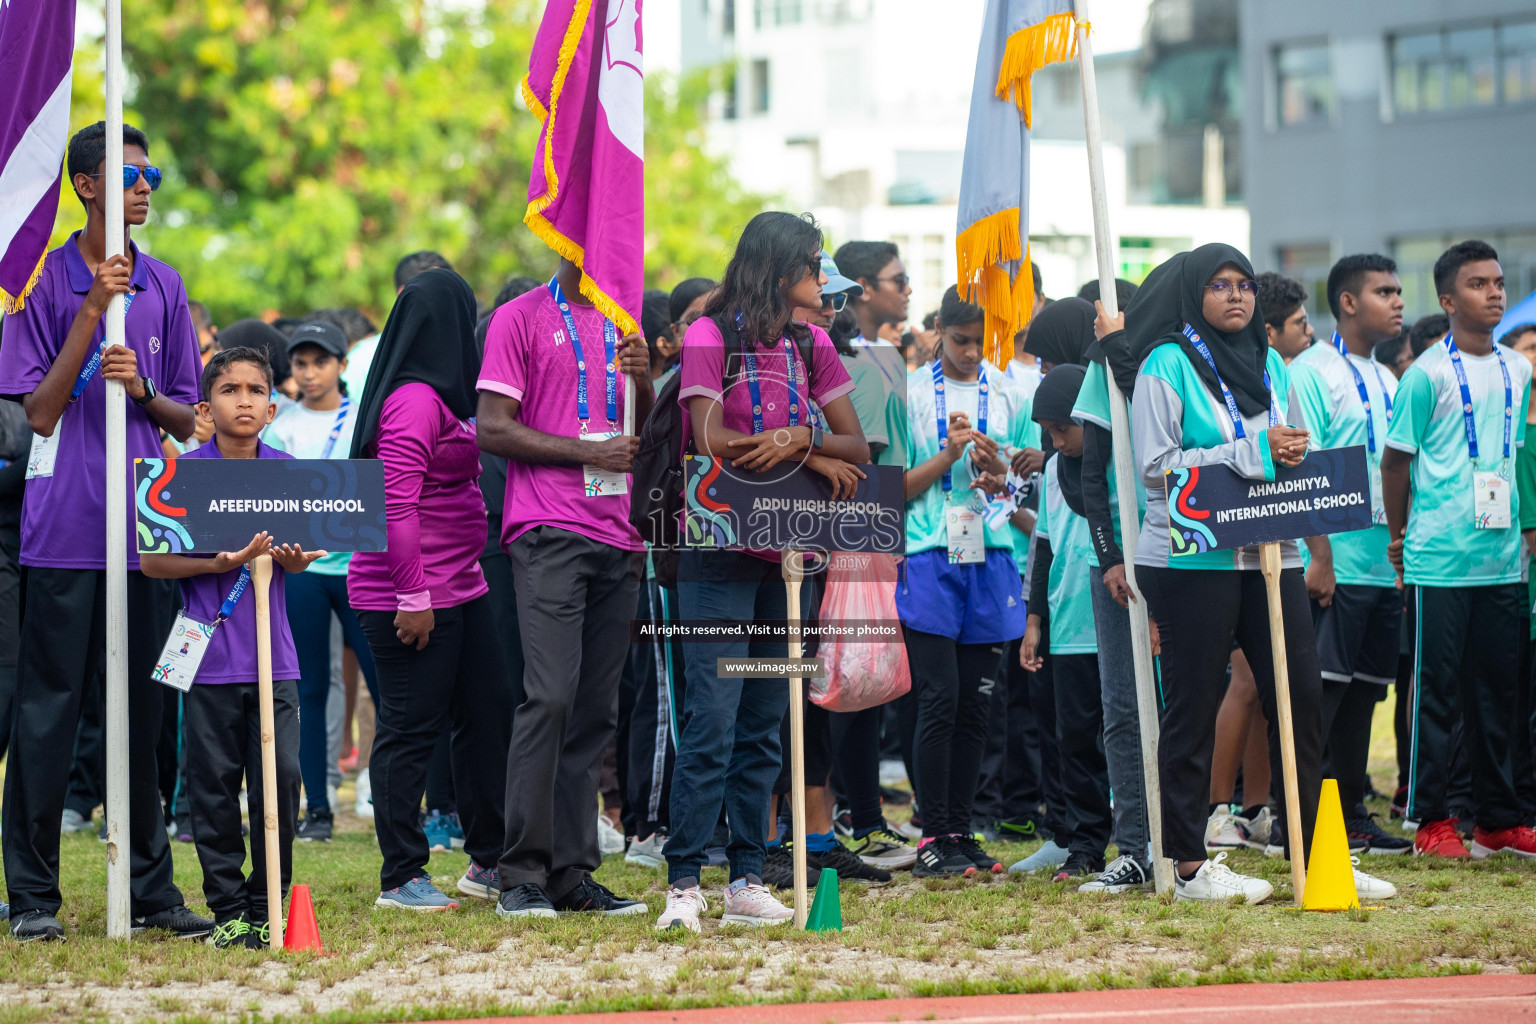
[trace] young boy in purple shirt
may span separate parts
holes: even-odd
[[[287,617],[284,585],[285,573],[301,572],[326,551],[304,551],[294,544],[276,545],[264,531],[242,550],[214,555],[143,554],[140,563],[146,576],[179,580],[184,606],[166,650],[179,653],[156,666],[156,676],[186,692],[184,723],[188,765],[188,796],[206,900],[217,923],[208,942],[217,947],[265,948],[270,940],[266,883],[265,847],[258,830],[252,830],[250,877],[243,875],[246,850],[238,798],[244,780],[251,822],[264,820],[256,652],[255,597],[248,597],[250,560],[269,553],[275,563],[269,588],[278,814],[282,884],[285,896],[291,875],[291,855],[299,788],[298,660]],[[258,437],[274,416],[272,368],[264,355],[247,347],[217,352],[203,372],[199,417],[214,424],[211,442],[180,457],[188,459],[288,459],[293,457],[261,443]],[[200,663],[177,663],[206,637]],[[178,686],[165,669],[195,673]]]
[[[20,941],[63,939],[58,866],[60,826],[82,693],[99,670],[105,645],[105,380],[117,380],[126,387],[126,450],[130,489],[132,459],[161,457],[160,429],[183,441],[194,433],[199,356],[183,283],[173,268],[143,254],[130,241],[126,255],[105,256],[105,198],[108,189],[123,188],[125,230],[144,223],[161,172],[150,165],[144,133],[124,126],[124,166],[105,167],[105,125],[99,121],[71,138],[66,162],[70,180],[87,213],[86,227],[47,255],[36,286],[21,311],[6,318],[0,349],[0,395],[22,404],[35,435],[26,473],[19,562],[27,568],[11,755],[8,762],[3,815],[5,877],[12,906],[11,934]],[[174,589],[139,572],[131,515],[117,526],[128,536],[128,691],[130,843],[134,927],[162,929],[186,938],[207,935],[213,924],[188,912],[176,886],[160,800],[155,750],[162,719],[162,687],[151,678],[154,661],[174,618]],[[125,344],[103,349],[105,311],[114,295],[125,296]]]

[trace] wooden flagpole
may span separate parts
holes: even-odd
[[[276,764],[270,599],[270,587],[272,576],[272,557],[265,553],[251,561],[255,598],[259,718],[261,757],[263,827],[267,897],[267,912],[270,929],[269,947],[274,950],[283,948],[284,925],[282,903],[279,824],[279,799]]]

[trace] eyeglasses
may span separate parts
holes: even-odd
[[[162,173],[159,168],[152,166],[141,166],[132,164],[123,164],[123,189],[129,189],[135,186],[142,175],[152,191],[157,191],[162,182]],[[94,174],[90,177],[101,177],[103,174]]]
[[[1223,279],[1211,282],[1206,285],[1207,289],[1219,298],[1228,298],[1234,295],[1232,282]],[[1257,293],[1257,283],[1251,279],[1245,279],[1237,284],[1236,288],[1242,297],[1251,298],[1255,297]]]
[[[832,295],[823,295],[822,300],[822,308],[825,309],[830,307],[833,312],[842,312],[846,306],[848,296],[846,292],[840,292]]]
[[[887,281],[889,281],[895,285],[898,291],[906,288],[910,282],[909,275],[902,273],[887,277],[878,277],[875,279],[877,283]]]

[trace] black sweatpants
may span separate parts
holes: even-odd
[[[1062,802],[1068,830],[1067,837],[1057,836],[1057,843],[1067,848],[1069,853],[1085,855],[1102,864],[1113,828],[1106,757],[1103,745],[1103,708],[1097,655],[1091,654],[1052,655],[1056,713],[1056,738],[1060,762]]]
[[[389,890],[425,874],[430,854],[419,816],[429,761],[442,733],[450,728],[454,785],[468,856],[486,868],[494,865],[500,852],[506,763],[511,719],[510,688],[488,594],[456,607],[433,609],[435,623],[424,650],[402,643],[396,635],[393,611],[357,610],[374,658],[380,695],[370,767],[376,831],[382,856],[381,890]]]
[[[55,915],[62,904],[58,878],[60,826],[83,692],[102,666],[105,646],[105,571],[28,567],[12,731],[5,782],[3,821],[5,874],[12,914],[39,909]],[[127,667],[129,749],[128,782],[132,915],[141,918],[184,904],[173,880],[173,864],[160,803],[156,755],[165,687],[151,678],[154,664],[173,624],[176,604],[173,582],[127,573],[128,648]]]
[[[1070,830],[1063,789],[1060,752],[1058,742],[1054,671],[1055,659],[1049,654],[1048,623],[1044,623],[1039,652],[1043,658],[1041,670],[1028,674],[1032,716],[1027,726],[1031,727],[1026,734],[1026,744],[1037,752],[1041,796],[1044,807],[1044,826],[1053,836],[1065,838]]]
[[[1451,796],[1447,782],[1458,718],[1471,776],[1475,824],[1486,830],[1506,829],[1522,822],[1514,776],[1516,716],[1527,705],[1521,695],[1521,629],[1527,624],[1521,612],[1527,587],[1524,583],[1472,587],[1415,587],[1416,682],[1412,709],[1413,758],[1408,797],[1408,817],[1427,823],[1451,817]]]
[[[98,669],[87,682],[81,694],[78,724],[73,737],[73,754],[70,765],[64,806],[77,812],[89,821],[96,808],[105,804],[105,669]],[[157,779],[160,772],[159,752],[157,747]],[[162,694],[162,703],[173,694]]]
[[[1243,650],[1253,671],[1266,719],[1273,779],[1283,780],[1265,580],[1258,570],[1190,570],[1138,566],[1138,572],[1161,636],[1160,677],[1162,699],[1159,756],[1165,853],[1177,862],[1207,859],[1203,835],[1209,809],[1210,774],[1217,714],[1234,639]],[[1284,627],[1305,856],[1310,847],[1320,791],[1322,754],[1321,683],[1308,595],[1300,568],[1281,572],[1280,593]],[[1284,786],[1272,786],[1279,828],[1284,833]]]
[[[188,803],[207,904],[216,921],[223,922],[245,911],[253,921],[268,919],[266,877],[265,818],[258,683],[193,685],[185,697],[184,728],[188,762]],[[273,684],[274,731],[281,886],[286,899],[292,872],[292,849],[300,787],[298,689],[297,680],[276,680]],[[242,781],[246,786],[250,831],[250,875],[243,872],[247,856],[239,799]]]
[[[625,805],[633,820],[633,836],[644,839],[659,830],[669,831],[669,808],[672,774],[677,751],[678,708],[682,707],[685,688],[682,645],[679,639],[649,638],[631,642],[628,659],[635,682],[634,702],[629,718]],[[639,589],[639,619],[654,622],[679,622],[677,589],[650,580]]]
[[[503,890],[525,883],[540,884],[553,900],[568,894],[601,864],[596,823],[599,775],[604,750],[615,734],[619,680],[630,648],[628,622],[635,613],[643,567],[642,553],[621,550],[559,527],[540,526],[523,533],[511,544],[525,659],[523,703],[517,708],[506,765],[505,833],[498,874]]]
[[[22,574],[18,559],[20,547],[19,531],[20,493],[0,500],[0,758],[4,757],[11,733],[12,713],[16,689],[22,606]]]
[[[913,683],[912,694],[916,701],[916,721],[913,745],[916,797],[919,803],[924,837],[970,833],[972,809],[986,737],[991,691],[1001,673],[1001,655],[997,644],[960,644],[950,638],[905,627],[905,637]]]
[[[987,743],[973,815],[979,823],[1004,822],[1022,824],[1038,817],[1041,800],[1039,736],[1031,703],[1032,679],[1018,663],[1020,641],[1016,640],[1005,647],[1003,679],[993,692],[990,705]]]
[[[832,751],[834,785],[839,786],[839,795],[848,808],[854,836],[860,838],[884,825],[879,776],[881,738],[880,731],[884,704],[854,712],[831,712],[829,722]]]

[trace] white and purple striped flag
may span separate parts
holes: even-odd
[[[67,143],[71,94],[71,68],[76,4],[71,0],[0,0],[0,81],[6,85],[0,92],[0,303],[8,314],[19,310],[39,274],[55,220],[61,167]]]

